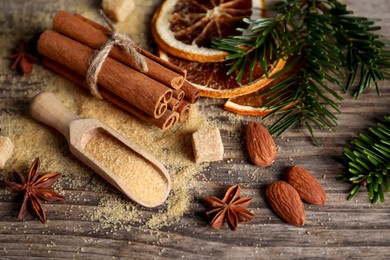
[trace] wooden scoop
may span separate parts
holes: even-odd
[[[166,199],[170,191],[171,184],[169,175],[166,169],[156,158],[137,147],[114,130],[96,119],[84,119],[68,111],[56,97],[55,95],[49,92],[42,92],[35,96],[30,106],[30,112],[32,117],[48,125],[53,127],[63,134],[68,141],[71,153],[101,176],[107,181],[113,185],[132,200],[146,207],[155,207],[162,204]],[[140,156],[153,166],[160,175],[166,181],[166,192],[160,201],[153,203],[149,203],[129,192],[119,180],[117,176],[95,158],[84,150],[89,141],[95,136],[103,133],[109,135],[116,139]],[[147,183],[145,183],[145,189],[148,189]]]

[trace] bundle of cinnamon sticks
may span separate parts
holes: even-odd
[[[97,77],[98,89],[100,96],[143,120],[148,122],[162,129],[166,129],[178,122],[187,119],[190,105],[196,102],[198,95],[197,89],[186,81],[186,71],[157,57],[148,52],[137,47],[137,50],[143,57],[148,69],[146,72],[141,72],[133,57],[119,46],[114,46],[105,60]],[[42,57],[42,65],[85,89],[90,88],[86,81],[86,75],[90,64],[91,56],[111,37],[111,30],[77,14],[69,14],[60,10],[53,19],[53,28],[47,30],[40,36],[37,48]]]

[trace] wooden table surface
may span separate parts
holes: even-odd
[[[243,188],[242,193],[254,196],[250,208],[255,215],[254,221],[239,226],[238,231],[232,232],[226,226],[218,232],[210,228],[204,216],[205,209],[200,198],[195,197],[188,212],[178,221],[157,231],[135,225],[128,231],[119,229],[115,231],[96,230],[97,223],[83,218],[81,214],[71,213],[71,217],[47,216],[54,219],[44,225],[30,217],[23,221],[15,221],[18,204],[11,195],[0,195],[0,259],[55,258],[107,259],[114,258],[191,258],[195,259],[216,258],[246,258],[283,259],[317,257],[338,259],[353,258],[390,258],[390,196],[386,194],[386,204],[371,205],[367,192],[363,189],[353,201],[346,201],[351,186],[347,183],[338,181],[345,171],[345,166],[341,161],[343,148],[360,132],[390,112],[390,81],[381,82],[381,97],[377,96],[373,88],[356,100],[348,95],[344,95],[336,131],[316,131],[320,146],[315,148],[307,134],[307,129],[296,128],[275,139],[279,148],[277,161],[268,169],[257,168],[250,163],[245,148],[243,131],[233,135],[226,131],[221,131],[225,148],[225,157],[223,161],[211,164],[204,172],[199,184],[204,194],[221,196],[231,184],[240,183]],[[266,185],[281,177],[286,167],[295,164],[303,165],[319,179],[327,194],[327,204],[321,207],[305,205],[307,222],[303,227],[290,226],[284,223],[270,210],[265,201],[264,192]],[[94,12],[100,5],[100,1],[34,0],[2,0],[0,4],[0,34],[4,42],[16,34],[25,35],[34,33],[48,27],[57,9],[65,9],[82,13]],[[29,87],[44,89],[44,84],[38,80],[30,83],[3,67],[0,71],[0,113],[6,111],[16,113],[25,109],[29,98],[22,89]],[[347,0],[349,7],[359,15],[382,19],[383,34],[390,38],[390,0],[367,1],[359,0]],[[220,116],[222,109],[220,100],[201,99],[198,104],[206,115],[230,125],[225,116]],[[140,22],[149,22],[152,14],[160,0],[136,1]],[[90,200],[84,201],[73,200],[70,195],[66,202],[67,208],[96,207],[96,201]],[[149,26],[143,25],[139,43],[146,48],[152,49]],[[243,127],[247,121],[260,119],[245,117],[241,119]],[[235,165],[234,174],[227,174],[233,161]],[[6,59],[7,52],[3,50],[1,59]],[[252,178],[253,171],[262,177]],[[0,123],[0,128],[13,127]]]

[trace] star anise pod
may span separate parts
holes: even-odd
[[[9,57],[14,60],[10,68],[16,71],[21,70],[24,76],[25,76],[31,73],[32,69],[32,64],[37,63],[37,58],[31,54],[29,52],[29,42],[22,40],[19,47],[14,49],[14,53]]]
[[[239,222],[248,222],[252,220],[254,216],[250,211],[246,209],[249,205],[252,199],[253,198],[240,198],[240,186],[237,184],[229,188],[222,200],[212,196],[205,197],[204,201],[210,209],[210,210],[205,213],[209,217],[213,217],[210,224],[214,229],[219,229],[224,225],[225,219],[228,225],[231,230],[236,230]]]
[[[28,173],[27,182],[21,173],[15,172],[14,174],[17,179],[19,183],[13,182],[6,182],[6,186],[18,192],[23,194],[23,202],[18,215],[18,219],[21,220],[25,216],[27,209],[27,204],[28,202],[34,214],[35,213],[42,223],[46,223],[46,217],[40,201],[41,200],[53,202],[54,201],[63,201],[65,198],[61,195],[57,194],[51,187],[60,176],[60,173],[48,173],[44,175],[39,178],[39,174],[40,162],[39,158],[36,158],[30,168]]]

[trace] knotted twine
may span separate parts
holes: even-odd
[[[97,51],[95,50],[91,58],[87,72],[86,81],[90,89],[92,95],[99,99],[103,99],[101,95],[98,90],[97,83],[98,76],[104,62],[108,56],[113,46],[116,45],[123,49],[133,58],[135,63],[140,71],[144,73],[148,72],[148,67],[144,57],[137,50],[138,47],[135,44],[128,36],[120,33],[116,31],[111,22],[103,12],[101,9],[100,12],[102,16],[112,32],[110,38],[102,45],[101,49]]]

